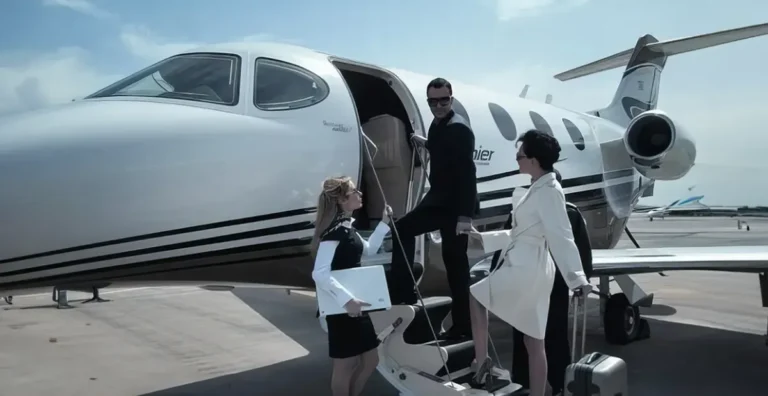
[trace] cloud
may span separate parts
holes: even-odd
[[[120,40],[123,45],[130,54],[138,58],[152,62],[156,62],[173,54],[188,50],[199,46],[203,43],[188,41],[174,41],[154,35],[148,28],[141,26],[126,26],[122,31],[120,35]]]
[[[544,102],[547,94],[553,95],[553,105],[580,111],[588,111],[603,107],[611,100],[621,76],[621,71],[613,71],[604,73],[599,79],[589,78],[562,82],[552,77],[558,73],[564,71],[549,65],[519,62],[494,71],[473,74],[467,81],[483,86],[498,92],[503,92],[515,96],[519,95],[525,85],[530,85],[526,98],[538,101]]]
[[[495,0],[496,13],[499,20],[503,22],[518,18],[537,16],[547,12],[564,11],[575,7],[582,6],[591,0]]]
[[[47,53],[6,52],[0,55],[0,114],[29,110],[53,104],[62,103],[89,94],[121,77],[110,73],[98,70],[90,65],[90,54],[86,50],[76,47],[66,47]]]
[[[85,96],[118,80],[124,76],[95,67],[90,51],[77,47],[63,47],[50,52],[7,51],[0,53],[0,114],[12,113],[70,101],[75,98]],[[144,26],[126,26],[121,29],[119,40],[125,51],[127,56],[147,64],[153,63],[173,54],[207,44],[203,42],[176,40],[160,37]],[[278,41],[298,44],[297,40],[283,39],[267,34],[257,34],[242,36],[229,42],[239,42]],[[81,4],[81,0],[50,0],[58,3]]]
[[[43,5],[48,6],[68,8],[74,11],[90,16],[103,19],[113,17],[113,14],[99,7],[87,0],[43,0]]]
[[[161,37],[155,34],[149,29],[143,26],[136,26],[130,25],[124,27],[120,35],[120,40],[130,54],[140,59],[155,62],[177,53],[205,45],[210,43],[187,41],[175,41],[171,39]],[[269,34],[252,34],[229,41],[232,42],[256,42],[267,41],[299,44],[300,40],[282,38]]]

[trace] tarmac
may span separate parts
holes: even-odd
[[[5,396],[93,396],[306,395],[330,396],[330,363],[327,357],[326,336],[315,317],[315,304],[310,292],[292,293],[279,289],[240,289],[232,292],[208,291],[191,287],[104,290],[101,294],[113,302],[81,305],[75,302],[75,309],[57,310],[49,294],[16,297],[14,303],[0,311],[0,395]],[[619,356],[627,362],[631,395],[676,396],[767,395],[768,391],[768,348],[765,337],[768,309],[762,308],[757,275],[707,272],[670,272],[664,277],[654,274],[633,277],[645,291],[655,293],[654,307],[642,311],[651,324],[651,338],[625,346],[606,345],[598,317],[597,300],[590,301],[587,349]],[[672,218],[662,220],[632,219],[628,225],[641,247],[739,245],[760,245],[768,242],[768,219],[748,219],[751,231],[737,229],[735,218]],[[505,323],[493,322],[492,334],[504,366],[511,363],[509,328]],[[395,396],[395,390],[375,373],[363,394],[367,396]],[[85,299],[90,295],[70,292],[70,300]],[[618,248],[633,248],[628,239],[621,242]]]

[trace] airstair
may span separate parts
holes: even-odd
[[[468,384],[474,373],[471,366],[475,356],[474,344],[471,338],[455,341],[435,341],[435,334],[451,327],[451,297],[425,297],[415,305],[396,305],[388,310],[369,313],[380,341],[378,349],[379,359],[378,372],[404,396],[508,396],[520,394],[521,386],[512,382],[508,371],[494,367],[493,378],[487,382],[485,389],[472,389]],[[363,258],[363,265],[383,265],[388,273],[392,253],[386,242],[380,254]],[[485,277],[488,271],[472,271],[473,283]],[[417,279],[421,277],[423,266],[417,261],[414,265],[414,274]],[[324,321],[324,317],[320,317],[321,327],[327,331]]]

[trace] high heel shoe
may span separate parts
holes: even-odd
[[[492,370],[492,361],[490,357],[488,357],[480,364],[472,378],[469,383],[470,387],[477,389],[483,389],[492,386],[493,379]]]

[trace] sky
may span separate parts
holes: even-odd
[[[602,108],[611,100],[621,76],[620,69],[566,82],[555,81],[554,74],[633,47],[638,37],[650,33],[661,41],[768,21],[768,2],[761,0],[702,1],[698,0],[444,0],[327,0],[282,0],[0,0],[0,115],[68,101],[86,95],[175,52],[203,44],[236,41],[278,41],[294,43],[344,57],[475,84],[517,95],[525,84],[531,84],[527,98],[543,101],[547,94],[553,94],[553,104],[580,112]],[[711,205],[768,205],[768,186],[762,173],[768,169],[768,131],[762,118],[768,107],[768,98],[761,94],[768,88],[765,66],[768,61],[768,37],[761,37],[669,58],[662,77],[659,105],[695,137],[699,153],[694,168],[682,180],[657,183],[654,197],[643,199],[643,204],[665,204],[689,194],[706,195],[702,202]]]

